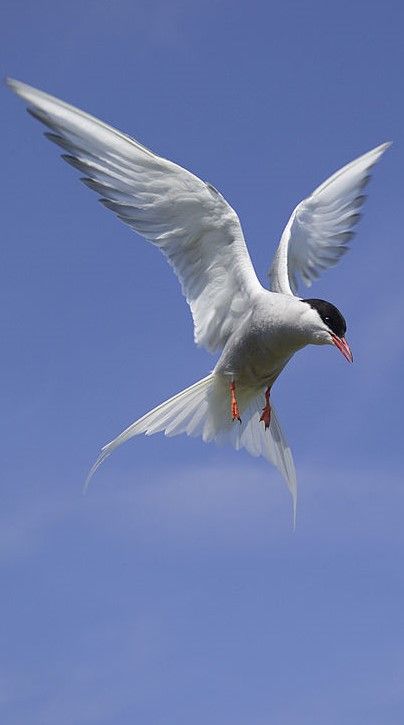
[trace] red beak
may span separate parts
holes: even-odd
[[[344,337],[341,338],[333,334],[332,335],[332,340],[335,345],[340,351],[344,357],[349,361],[347,362],[353,362],[353,356],[348,344]]]

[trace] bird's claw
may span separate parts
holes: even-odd
[[[265,426],[265,430],[267,430],[270,426],[271,413],[271,409],[269,405],[267,405],[263,408],[262,413],[260,418],[260,422],[264,422]]]
[[[262,413],[260,418],[260,422],[264,422],[265,428],[265,430],[269,429],[270,425],[271,415],[271,409],[269,401],[270,397],[270,388],[267,388],[267,389],[265,393],[265,399],[266,403],[263,409],[262,408]]]
[[[231,411],[232,421],[237,420],[241,423],[241,419],[238,405],[235,392],[235,383],[233,382],[231,383],[230,383],[231,405]]]

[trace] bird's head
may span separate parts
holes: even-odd
[[[314,344],[331,344],[335,345],[349,362],[353,362],[353,357],[348,344],[345,338],[346,328],[346,323],[344,318],[338,309],[332,304],[326,301],[319,299],[305,299],[301,301],[305,303],[311,308],[310,321],[310,325],[312,329]]]

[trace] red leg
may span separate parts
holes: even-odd
[[[230,384],[231,407],[231,412],[232,420],[238,420],[241,424],[241,421],[240,414],[236,397],[236,388],[235,383],[233,380]]]
[[[271,413],[271,409],[269,400],[270,396],[270,388],[268,387],[265,393],[265,399],[266,403],[262,411],[261,418],[260,416],[260,421],[264,422],[266,431],[269,427],[270,425]]]

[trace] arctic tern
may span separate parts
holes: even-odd
[[[270,396],[273,384],[295,352],[309,344],[334,346],[352,363],[352,355],[345,337],[346,323],[338,308],[325,300],[297,297],[298,277],[308,286],[323,270],[336,264],[347,249],[365,197],[363,191],[372,168],[390,144],[384,143],[341,168],[296,206],[285,228],[269,271],[269,291],[257,279],[245,242],[238,215],[215,188],[174,163],[158,156],[135,140],[86,113],[26,84],[8,78],[8,87],[27,102],[29,112],[49,129],[44,135],[64,150],[63,159],[84,174],[82,181],[101,196],[101,202],[138,233],[161,249],[176,273],[193,316],[195,343],[221,355],[213,372],[144,415],[104,447],[89,474],[87,483],[101,463],[121,444],[140,433],[150,434],[162,431],[168,436],[184,433],[202,437],[204,441],[230,442],[236,449],[244,448],[254,456],[263,456],[279,469],[291,493],[295,513],[297,492],[296,476],[290,448],[283,434]]]

